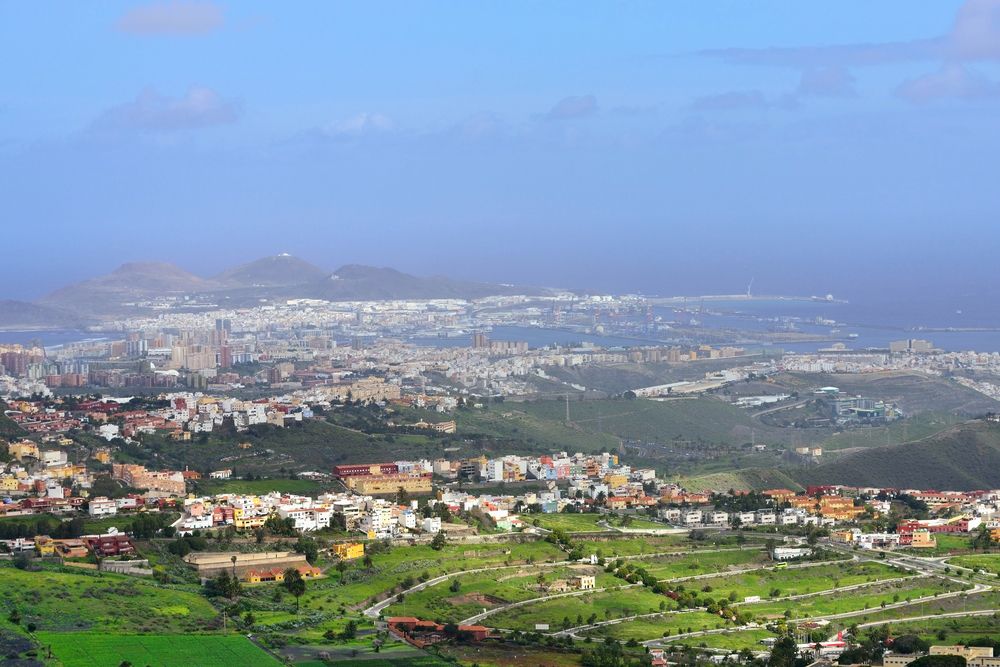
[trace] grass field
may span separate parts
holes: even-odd
[[[941,556],[969,552],[972,538],[967,535],[957,534],[937,533],[935,537],[937,544],[935,548],[931,549],[926,548],[914,549],[903,549],[902,552],[925,556]]]
[[[689,588],[703,590],[706,586],[712,590],[706,593],[713,598],[727,597],[731,593],[735,594],[738,602],[749,596],[770,597],[770,593],[777,591],[777,597],[805,594],[858,584],[903,577],[906,573],[880,563],[846,561],[797,569],[769,570],[701,579],[691,584]]]
[[[788,601],[739,605],[740,610],[764,619],[780,618],[786,611],[790,612],[790,618],[807,618],[866,609],[879,610],[882,603],[886,604],[938,594],[959,589],[958,585],[950,581],[927,578],[919,578],[875,585],[857,590],[823,595]]]
[[[685,535],[642,536],[603,538],[593,539],[584,535],[574,538],[574,544],[581,546],[585,556],[595,554],[601,557],[628,556],[686,550],[698,548],[700,544],[690,542]],[[714,544],[709,544],[704,548],[712,548]]]
[[[1000,574],[1000,553],[990,554],[967,555],[949,559],[948,563],[972,569],[981,569],[996,574]]]
[[[279,661],[241,635],[136,635],[87,632],[83,633],[39,633],[38,638],[43,646],[51,646],[53,655],[58,658],[64,667],[89,667],[95,665],[118,665],[125,661],[137,666],[146,665],[153,667],[189,667],[195,665],[209,667],[236,665],[243,667],[266,667],[280,665]]]
[[[699,441],[740,445],[749,441],[752,423],[748,412],[711,396],[682,401],[620,400],[596,400],[570,403],[570,421],[577,428],[589,433],[609,433],[624,438],[656,442],[679,440]],[[548,422],[565,420],[565,402],[556,400],[544,400],[519,404],[518,410],[531,416]],[[757,426],[759,430],[768,428]]]
[[[700,610],[693,610],[662,614],[658,616],[631,620],[616,624],[603,626],[587,631],[586,635],[595,638],[613,638],[623,642],[632,639],[641,641],[679,634],[690,631],[700,631],[727,627],[731,625],[716,615],[712,615]]]
[[[772,468],[745,468],[741,469],[697,475],[683,478],[681,482],[686,489],[696,492],[703,492],[710,491],[725,492],[730,489],[741,490],[762,490],[772,488],[786,488],[794,490],[804,490],[804,487],[783,471]]]
[[[552,513],[550,514],[535,514],[522,518],[530,519],[531,523],[538,521],[539,527],[551,530],[559,529],[569,533],[588,532],[605,532],[611,529],[596,524],[607,519],[604,514],[578,513]]]
[[[456,412],[457,432],[464,435],[481,435],[500,440],[509,440],[516,444],[516,449],[529,450],[556,451],[560,450],[589,452],[614,451],[618,445],[618,439],[607,433],[599,433],[565,424],[563,417],[550,418],[530,413],[523,408],[524,404],[505,404],[494,406],[488,410],[468,410]]]
[[[639,614],[659,612],[661,603],[665,603],[668,610],[676,605],[666,596],[653,593],[650,589],[639,587],[631,587],[624,589],[591,593],[579,596],[564,597],[528,605],[499,613],[484,620],[483,623],[492,627],[526,630],[533,630],[536,624],[548,624],[554,629],[561,628],[564,619],[569,619],[571,627],[581,624],[576,622],[580,616],[584,620],[591,614],[595,614],[598,620],[604,620]],[[706,613],[704,618],[710,618]]]
[[[724,649],[735,651],[745,648],[753,650],[765,650],[760,640],[776,637],[773,633],[763,629],[754,629],[729,633],[717,634],[679,640],[679,644],[702,647]]]
[[[724,551],[707,551],[702,553],[657,557],[643,561],[641,565],[651,575],[662,580],[724,571],[730,569],[739,569],[770,564],[769,558],[763,551],[756,549],[733,550]]]
[[[995,614],[988,616],[977,616],[931,619],[894,623],[890,626],[893,633],[897,635],[908,634],[916,634],[933,643],[947,642],[949,644],[963,643],[973,639],[986,637],[993,638],[1000,637],[1000,616]]]
[[[461,576],[406,596],[403,602],[392,605],[386,611],[385,616],[415,616],[419,618],[436,620],[443,623],[456,622],[479,613],[485,608],[541,597],[550,593],[543,588],[544,583],[582,574],[596,575],[596,588],[621,585],[621,580],[595,567],[583,566],[543,567],[530,567]],[[461,587],[458,591],[450,591],[451,581],[457,581]],[[543,584],[538,583],[539,574],[544,576]]]
[[[25,623],[33,621],[41,631],[66,632],[88,630],[121,633],[152,632],[165,634],[204,632],[217,617],[216,609],[203,597],[192,591],[161,587],[134,577],[106,574],[93,574],[88,571],[64,572],[45,570],[35,572],[19,570],[9,566],[0,566],[0,608],[5,617],[11,609],[18,609]]]
[[[382,593],[393,590],[409,577],[415,581],[424,574],[431,578],[452,572],[496,565],[523,563],[530,559],[536,562],[564,560],[565,554],[549,542],[539,541],[514,544],[463,546],[450,544],[438,552],[427,545],[399,547],[372,556],[373,564],[372,569],[366,569],[361,561],[355,561],[342,575],[331,569],[327,578],[310,582],[301,601],[301,608],[322,611],[332,611],[343,605],[347,607],[361,604]]]

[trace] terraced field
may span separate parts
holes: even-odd
[[[620,585],[622,581],[600,568],[587,566],[561,566],[553,568],[522,568],[459,576],[442,583],[405,596],[404,602],[392,605],[385,612],[385,616],[415,616],[419,618],[436,620],[443,623],[459,621],[488,609],[507,604],[549,595],[554,592],[545,588],[558,580],[578,575],[595,575],[597,588]],[[458,591],[452,589],[452,582],[457,582]]]
[[[1000,575],[1000,553],[984,554],[962,556],[950,559],[948,562],[955,565],[972,569],[980,569],[995,574]]]
[[[762,619],[793,618],[808,618],[871,609],[879,609],[884,605],[960,590],[960,586],[953,582],[936,578],[922,577],[915,579],[909,579],[885,583],[857,590],[810,597],[787,601],[771,602],[759,604],[741,605],[740,609],[751,613],[756,617]]]
[[[662,580],[699,575],[729,570],[763,566],[770,563],[769,557],[761,550],[749,548],[723,551],[707,551],[702,553],[657,557],[642,560],[642,566],[650,575]]]
[[[639,586],[622,589],[585,594],[580,596],[564,597],[524,606],[502,612],[488,618],[484,623],[493,627],[526,630],[533,630],[536,624],[547,624],[554,630],[562,628],[564,619],[568,619],[571,625],[580,625],[592,614],[596,616],[596,620],[603,620],[639,614],[660,612],[662,603],[667,609],[675,607],[675,603],[664,595],[655,594],[649,589]],[[577,617],[582,617],[578,624]]]
[[[426,545],[398,547],[373,555],[371,568],[366,567],[362,561],[354,561],[343,574],[331,569],[327,578],[310,582],[306,594],[300,599],[303,610],[328,611],[342,605],[346,607],[358,606],[380,594],[413,584],[422,578],[432,578],[448,573],[494,565],[514,564],[528,562],[553,562],[565,559],[565,553],[553,544],[539,541],[520,544],[479,545],[471,546],[448,545],[439,552]]]

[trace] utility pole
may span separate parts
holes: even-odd
[[[565,418],[566,424],[570,424],[570,414],[569,399],[569,395],[567,392],[564,396],[565,400]]]

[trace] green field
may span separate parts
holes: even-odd
[[[694,549],[699,547],[698,543],[690,542],[685,535],[672,535],[619,537],[603,538],[589,538],[585,535],[575,537],[573,543],[581,547],[586,557],[592,554],[607,558],[618,556],[628,556]],[[704,548],[713,548],[714,544],[709,543]]]
[[[561,627],[564,618],[569,618],[571,626],[580,625],[576,622],[579,615],[585,620],[590,614],[596,614],[598,621],[639,614],[659,612],[661,603],[665,603],[667,610],[672,608],[676,605],[666,596],[653,593],[650,589],[638,586],[628,588],[553,599],[508,610],[487,618],[482,623],[493,627],[526,630],[533,630],[536,624],[549,624],[553,630]]]
[[[765,639],[776,637],[773,633],[763,629],[750,629],[752,630],[739,631],[716,634],[678,640],[678,644],[710,648],[725,649],[736,651],[746,648],[753,650],[764,650],[764,646],[760,642]]]
[[[682,478],[681,482],[686,489],[696,492],[705,492],[709,491],[726,492],[730,489],[741,490],[761,490],[775,488],[787,488],[793,490],[805,490],[802,486],[789,475],[781,470],[770,468],[746,468],[721,472],[717,472]]]
[[[570,421],[577,428],[588,433],[609,433],[623,438],[657,442],[683,440],[740,445],[749,441],[752,422],[748,412],[716,398],[704,397],[681,401],[623,400],[598,400],[570,402]],[[532,417],[550,422],[565,421],[566,404],[558,399],[522,403],[516,409]],[[758,425],[758,431],[767,429]]]
[[[466,435],[479,435],[510,443],[512,450],[556,451],[560,450],[590,452],[613,451],[618,447],[618,439],[612,435],[585,430],[565,423],[562,417],[550,418],[532,414],[524,409],[524,404],[499,404],[485,410],[462,410],[455,413],[458,434]]]
[[[584,635],[596,638],[612,638],[622,641],[633,639],[640,641],[675,635],[690,631],[700,631],[727,627],[731,625],[716,615],[712,615],[700,610],[686,611],[662,614],[657,616],[630,620],[621,623],[603,626],[587,631]]]
[[[532,523],[538,522],[539,527],[550,530],[559,529],[569,533],[588,532],[606,532],[612,529],[596,524],[607,519],[606,515],[595,513],[553,513],[549,514],[534,514],[522,517]]]
[[[42,646],[51,646],[53,655],[66,667],[89,667],[95,665],[115,666],[127,661],[137,666],[146,665],[153,667],[188,667],[196,665],[207,667],[238,665],[245,667],[266,667],[282,663],[241,635],[136,635],[89,632],[81,633],[43,633],[37,634]]]
[[[688,587],[702,591],[707,587],[711,589],[705,594],[716,599],[734,594],[738,602],[749,596],[770,597],[770,593],[777,591],[776,597],[806,594],[858,584],[891,579],[907,576],[907,573],[879,563],[846,561],[801,568],[778,570],[763,570],[734,575],[727,575],[697,580]]]
[[[536,562],[565,560],[565,553],[549,542],[538,541],[519,544],[480,545],[470,546],[448,545],[438,552],[427,545],[396,547],[387,552],[372,555],[373,566],[368,570],[360,560],[352,562],[342,575],[331,568],[326,578],[309,582],[306,593],[301,600],[301,608],[322,611],[332,611],[342,606],[349,607],[363,604],[381,594],[399,588],[408,577],[415,583],[424,575],[431,578],[452,572],[496,565],[523,563],[530,559]]]
[[[909,553],[922,556],[940,556],[963,553],[971,551],[971,536],[962,534],[939,533],[934,535],[937,543],[936,547],[931,549],[927,548],[911,549],[913,548],[901,549],[905,553]]]
[[[975,616],[929,619],[917,621],[902,621],[889,625],[894,635],[915,634],[933,643],[939,643],[946,642],[950,644],[964,643],[973,639],[986,637],[991,638],[1000,637],[1000,615],[995,614],[986,616]],[[938,633],[943,633],[943,637]]]
[[[528,566],[521,568],[469,575],[462,575],[415,593],[406,596],[403,602],[395,604],[386,610],[385,616],[415,616],[419,618],[436,620],[443,623],[456,622],[495,606],[541,597],[552,593],[544,589],[543,584],[581,574],[596,575],[596,588],[621,585],[622,581],[598,568],[586,566],[566,566],[541,568]],[[449,589],[452,581],[459,581],[460,589],[454,592]],[[541,573],[544,577],[543,583],[539,584],[538,577]]]
[[[1000,574],[1000,553],[989,554],[967,555],[949,559],[948,563],[972,569],[981,569],[996,574]]]
[[[641,566],[651,575],[662,580],[699,575],[731,569],[740,569],[758,566],[762,567],[770,563],[769,557],[761,550],[749,548],[720,551],[707,551],[700,553],[657,557],[642,561]]]
[[[790,618],[808,618],[866,609],[879,610],[882,603],[890,604],[956,590],[960,587],[955,582],[925,577],[880,584],[856,590],[786,601],[739,605],[741,611],[751,613],[757,618],[771,619],[783,616],[786,611],[790,612]]]
[[[158,586],[145,580],[121,575],[99,574],[88,571],[62,572],[46,570],[34,572],[16,569],[9,566],[0,566],[0,608],[5,616],[16,607],[25,622],[34,622],[41,631],[64,632],[88,630],[118,633],[183,633],[206,632],[217,616],[215,608],[194,589],[186,590]]]

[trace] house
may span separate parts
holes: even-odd
[[[88,507],[88,512],[90,516],[95,517],[113,516],[117,514],[118,507],[116,501],[103,497],[97,497],[91,500]]]
[[[364,543],[338,543],[331,546],[331,553],[342,560],[349,560],[363,557],[365,553]]]
[[[208,476],[212,479],[217,479],[221,480],[230,479],[232,476],[232,469],[224,469],[210,472]]]

